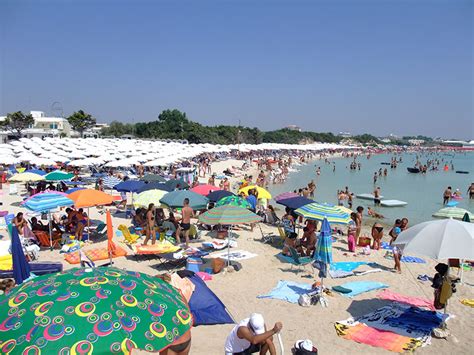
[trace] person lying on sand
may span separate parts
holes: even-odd
[[[386,218],[383,215],[377,212],[372,209],[370,208],[372,207],[368,207],[368,212],[367,210],[368,215],[372,217],[381,219]]]

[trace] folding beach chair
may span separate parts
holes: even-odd
[[[265,244],[266,243],[273,244],[275,238],[277,238],[279,237],[275,235],[272,233],[264,233],[259,222],[257,224],[261,233],[262,239],[261,237],[260,241]]]
[[[129,230],[125,225],[122,224],[118,226],[118,230],[122,233],[125,239],[125,243],[128,244],[134,244],[140,237],[139,235],[135,234],[131,234]]]
[[[310,257],[302,257],[298,254],[297,250],[293,248],[289,248],[293,262],[292,264],[291,262],[292,268],[291,266],[292,270],[294,265],[298,267],[298,271],[300,271],[302,267],[305,271],[306,269],[306,265],[311,264],[314,260]],[[314,270],[313,268],[313,272],[314,274]]]

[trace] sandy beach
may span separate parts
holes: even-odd
[[[252,311],[264,314],[267,326],[272,327],[275,321],[283,322],[282,335],[285,353],[289,354],[294,342],[299,339],[311,339],[321,354],[382,354],[391,352],[338,337],[334,327],[334,322],[368,313],[388,303],[376,298],[377,291],[368,292],[350,299],[335,293],[328,298],[329,306],[325,309],[318,304],[307,308],[280,300],[268,299],[257,299],[258,295],[266,294],[274,288],[280,280],[292,281],[311,284],[319,280],[311,267],[304,271],[298,272],[287,263],[282,262],[275,256],[281,250],[271,245],[262,243],[260,230],[256,227],[253,233],[245,227],[235,231],[238,246],[234,249],[244,250],[257,254],[254,258],[241,261],[242,269],[237,272],[222,273],[215,275],[208,285],[220,298],[236,321],[246,318]],[[402,274],[393,273],[393,260],[384,259],[385,250],[371,251],[370,255],[344,255],[347,251],[346,236],[341,236],[333,246],[333,261],[364,261],[377,263],[384,271],[342,279],[325,279],[325,285],[329,287],[351,281],[369,280],[382,282],[389,285],[389,290],[409,296],[424,297],[432,300],[433,293],[430,282],[421,282],[416,279],[419,274],[434,275],[437,261],[425,258],[426,264],[402,263]],[[420,353],[445,354],[468,354],[473,343],[474,309],[460,303],[461,298],[473,298],[474,277],[472,272],[464,272],[464,283],[457,286],[457,291],[450,301],[448,311],[453,317],[447,322],[452,335],[446,340],[432,339],[432,345],[415,350]],[[223,354],[225,340],[233,325],[197,326],[192,331],[192,354]],[[129,251],[129,256],[114,259],[115,266],[154,275],[166,272],[158,267],[160,262],[152,257],[147,260],[133,256],[132,250],[118,237],[114,240]],[[18,206],[22,198],[18,195],[8,195],[9,187],[4,183],[2,196],[3,208],[12,213],[26,210]],[[62,261],[66,270],[75,266],[64,261],[64,255],[57,250],[41,250],[40,261]],[[213,164],[212,168],[213,172],[220,172],[227,167],[241,165],[242,161],[221,161]],[[120,224],[130,225],[130,220],[123,219],[123,213],[113,217],[114,229]],[[104,221],[106,217],[93,207],[90,212],[91,220]],[[277,228],[261,224],[262,230],[266,233],[278,234]],[[96,243],[84,245],[84,249],[107,245],[105,240]],[[202,240],[209,241],[214,237],[210,232],[201,232]],[[369,233],[368,226],[374,222],[366,219],[362,234]],[[4,238],[8,238],[5,230],[1,230],[0,234]],[[190,244],[197,247],[201,245],[201,241]],[[389,241],[386,228],[384,241]],[[248,172],[255,175],[255,166]],[[238,178],[232,178],[232,185]]]

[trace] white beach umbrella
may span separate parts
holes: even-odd
[[[16,164],[20,163],[20,160],[11,155],[4,155],[0,154],[0,164],[5,165]]]
[[[402,232],[392,244],[401,247],[404,252],[420,254],[435,259],[446,259],[450,258],[461,259],[474,259],[474,224],[450,219],[444,219],[442,220],[430,221],[418,224]]]

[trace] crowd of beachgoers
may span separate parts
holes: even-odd
[[[434,307],[429,274],[434,274],[436,262],[405,255],[400,247],[391,245],[401,233],[410,227],[408,216],[401,215],[390,228],[380,222],[382,215],[369,208],[353,205],[353,194],[347,186],[337,191],[337,204],[328,207],[336,214],[329,230],[333,237],[332,254],[336,264],[342,268],[327,270],[315,264],[309,267],[326,278],[323,286],[314,271],[308,274],[305,267],[311,265],[326,226],[324,222],[304,215],[297,210],[312,203],[317,187],[314,181],[283,196],[270,196],[271,185],[284,183],[291,172],[300,165],[315,162],[331,165],[333,159],[340,157],[353,158],[350,169],[360,169],[356,162],[358,157],[385,152],[401,152],[399,147],[380,149],[339,146],[284,146],[280,145],[216,147],[158,143],[152,153],[145,151],[155,143],[145,142],[145,148],[129,146],[126,140],[121,143],[102,142],[112,160],[108,159],[95,140],[81,140],[80,149],[73,149],[74,140],[56,141],[47,150],[44,142],[23,140],[22,144],[2,145],[0,149],[11,154],[0,166],[2,181],[2,207],[10,225],[18,231],[26,259],[32,263],[44,261],[59,264],[62,271],[77,266],[96,267],[102,259],[113,261],[115,267],[132,270],[159,277],[179,290],[189,304],[195,285],[184,277],[176,279],[176,271],[186,269],[198,274],[222,301],[237,324],[213,323],[218,325],[197,327],[172,341],[161,354],[248,354],[256,352],[276,354],[280,348],[302,354],[327,353],[349,353],[417,350],[422,352],[434,341],[442,354],[455,345],[461,353],[468,351],[472,335],[466,335],[462,344],[431,339],[430,332],[417,330],[418,336],[397,333],[394,326],[385,330],[393,332],[386,342],[368,339],[380,335],[380,326],[360,321],[372,334],[339,320],[353,317],[352,322],[366,314],[388,306],[388,301],[405,300],[408,305],[423,298],[433,318]],[[233,226],[212,223],[212,214],[229,205],[241,208],[239,218],[250,217],[249,221]],[[73,203],[42,211],[33,208],[35,199],[49,194],[73,199]],[[452,309],[458,316],[450,320],[453,332],[472,325],[472,316],[467,319],[462,312],[473,312],[470,308],[456,301]],[[79,203],[80,195],[92,190],[111,198],[107,203]],[[341,286],[341,277],[356,276],[362,288],[359,294],[346,283]],[[111,255],[106,228],[113,228],[113,240],[124,252]],[[19,288],[11,278],[6,278],[0,287],[7,296]],[[301,297],[289,296],[291,287],[304,289],[308,304],[303,307]],[[388,173],[382,169],[374,174],[374,207],[380,202],[375,178]],[[465,285],[455,297],[472,299],[472,291]],[[361,297],[357,302],[343,296],[347,290]],[[392,291],[384,290],[375,299],[369,292],[390,287]],[[104,257],[96,259],[93,251],[104,249]],[[7,240],[8,227],[5,223],[1,241]],[[400,158],[393,157],[390,168],[396,168]],[[277,281],[279,286],[263,298],[257,298],[268,292]],[[3,270],[11,265],[0,256]],[[472,274],[466,271],[465,282],[472,282]],[[109,154],[123,145],[127,147],[116,154]],[[439,165],[436,161],[427,163],[427,168]],[[279,298],[285,301],[273,301],[265,298]],[[469,262],[459,266],[468,270]],[[59,161],[50,162],[59,153]],[[315,302],[327,307],[314,307]],[[316,167],[315,178],[321,172]],[[309,283],[304,283],[300,271]],[[365,270],[354,272],[358,266]]]

